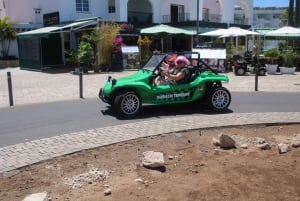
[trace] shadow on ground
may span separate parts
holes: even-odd
[[[147,105],[143,106],[140,113],[135,117],[132,119],[144,119],[156,117],[157,118],[165,117],[169,117],[185,115],[202,114],[209,115],[213,115],[222,113],[223,114],[228,113],[232,113],[233,111],[229,109],[223,112],[216,112],[211,110],[204,104],[194,105],[196,104],[184,104],[176,105],[178,104],[175,104],[171,105]],[[112,107],[108,106],[106,109],[101,111],[103,115],[106,115],[115,116],[115,114]],[[120,120],[124,119],[126,118],[119,117],[115,117]]]

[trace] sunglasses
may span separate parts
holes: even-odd
[[[182,61],[177,61],[177,64],[184,64],[186,62]]]

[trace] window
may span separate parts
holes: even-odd
[[[89,4],[89,0],[76,0],[76,11],[79,12],[88,12],[90,11]]]
[[[186,20],[185,17],[186,17],[184,11],[184,6],[182,5],[173,5],[172,3],[171,8],[171,12],[170,10],[171,16],[171,22],[182,22]]]
[[[111,13],[115,13],[115,0],[109,0],[108,5],[108,12]]]

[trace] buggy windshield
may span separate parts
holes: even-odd
[[[160,66],[162,62],[163,62],[167,55],[165,54],[159,54],[157,55],[153,55],[144,66],[143,69],[150,70],[148,71],[153,71],[156,67]]]

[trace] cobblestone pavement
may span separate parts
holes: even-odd
[[[197,115],[181,117],[176,117],[125,124],[116,126],[112,126],[65,134],[49,138],[41,139],[0,148],[0,173],[4,173],[22,167],[55,157],[76,152],[81,150],[88,149],[141,137],[194,129],[224,126],[256,124],[281,123],[300,123],[300,112],[293,113],[251,113],[208,115]],[[57,72],[53,71],[37,72],[20,70],[19,68],[9,68],[0,70],[0,108],[9,107],[7,77],[7,72],[11,72],[14,103],[15,106],[38,103],[79,99],[79,76],[68,72]],[[259,77],[258,82],[258,92],[300,92],[300,73],[293,75],[270,75]],[[83,94],[84,98],[96,98],[98,93],[99,87],[103,85],[109,73],[114,77],[124,76],[134,73],[131,71],[124,71],[122,72],[90,74],[83,75]],[[255,92],[254,87],[255,79],[255,75],[241,76],[236,76],[231,73],[227,73],[231,82],[223,84],[231,91]]]

